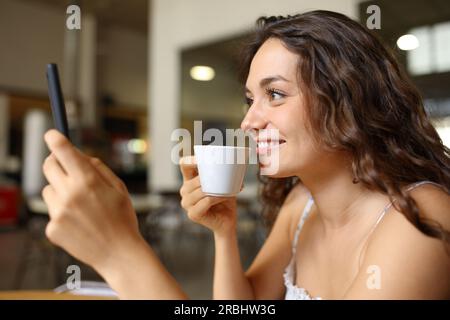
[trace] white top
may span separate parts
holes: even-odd
[[[309,215],[314,201],[311,194],[304,209],[296,229],[292,246],[292,256],[291,260],[285,270],[283,276],[286,289],[285,298],[287,300],[318,300],[323,299],[320,297],[315,297],[311,296],[305,288],[299,287],[295,284],[295,256],[298,238],[305,221]],[[375,224],[372,228],[368,235],[370,235],[382,219],[387,211],[391,207],[393,203],[391,202],[385,206]],[[429,181],[422,181],[413,184],[408,187],[406,191],[409,191],[421,185],[426,184],[433,184],[441,188],[443,187],[436,183]]]

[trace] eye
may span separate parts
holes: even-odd
[[[251,107],[253,103],[253,98],[249,97],[245,97],[245,101],[249,108],[250,107]]]
[[[271,101],[275,100],[279,100],[284,98],[287,96],[284,93],[278,90],[271,88],[267,88],[266,90],[266,94],[269,96]]]

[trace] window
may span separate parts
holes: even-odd
[[[409,33],[415,35],[419,41],[419,47],[413,50],[407,51],[407,61],[408,71],[413,75],[420,75],[450,71],[450,22],[445,22],[430,26],[424,26],[412,29]]]

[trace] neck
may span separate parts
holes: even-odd
[[[365,215],[358,214],[366,211],[365,208],[373,207],[374,202],[369,206],[369,195],[375,194],[371,192],[360,183],[353,183],[353,178],[350,161],[344,159],[336,163],[335,157],[332,164],[322,161],[320,170],[315,171],[308,174],[298,174],[306,188],[311,192],[317,209],[318,215],[324,227],[325,231],[329,231],[342,228],[348,225],[352,225]],[[382,202],[386,200],[376,199]]]

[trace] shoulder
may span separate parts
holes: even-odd
[[[410,191],[409,192],[410,196],[415,200],[419,210],[420,215],[427,219],[433,220],[440,224],[445,230],[450,230],[450,196],[443,188],[433,184],[424,184]]]
[[[448,246],[442,240],[427,236],[420,231],[407,219],[403,213],[392,207],[386,214],[370,238],[360,272],[350,295],[369,298],[373,297],[385,299],[429,299],[449,298],[450,292],[450,256],[448,252]],[[431,184],[425,184],[408,192],[416,202],[420,216],[437,223],[445,230],[449,230],[450,222],[450,199],[448,194],[442,189]],[[380,284],[378,291],[368,289],[367,281],[370,277],[370,270],[379,270]]]
[[[310,194],[309,190],[301,183],[297,183],[292,189],[289,193],[283,205],[284,206],[288,206],[295,205],[302,202],[306,202],[309,198]]]
[[[273,237],[273,236],[285,238],[286,241],[292,240],[291,231],[295,230],[296,218],[300,217],[299,216],[298,211],[302,210],[301,206],[306,204],[309,196],[309,191],[300,183],[295,185],[286,197],[277,215],[273,226],[269,235],[269,237]]]

